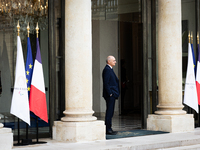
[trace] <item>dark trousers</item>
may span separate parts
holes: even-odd
[[[106,102],[106,112],[105,119],[106,131],[108,131],[112,130],[111,126],[112,128],[112,119],[114,112],[115,103],[115,99],[112,95],[111,97],[105,98]]]

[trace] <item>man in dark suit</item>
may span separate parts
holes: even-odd
[[[106,102],[106,113],[105,120],[106,130],[106,134],[110,134],[112,135],[117,134],[117,132],[112,130],[112,118],[114,113],[115,101],[119,96],[120,92],[119,91],[119,81],[112,68],[115,66],[116,62],[115,57],[111,56],[108,56],[106,60],[107,65],[105,67],[102,74],[103,80],[103,96]]]

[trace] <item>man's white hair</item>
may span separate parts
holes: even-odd
[[[108,63],[109,59],[110,61],[113,56],[109,55],[106,59],[106,63]]]

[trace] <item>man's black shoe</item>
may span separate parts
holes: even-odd
[[[115,136],[118,132],[119,131],[112,131]]]
[[[109,135],[115,135],[119,132],[115,131],[106,131],[106,134]]]

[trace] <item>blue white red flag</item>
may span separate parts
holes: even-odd
[[[36,59],[35,59],[33,72],[31,84],[30,96],[29,100],[30,110],[31,111],[37,116],[43,120],[48,123],[47,105],[46,102],[45,86],[44,81],[43,70],[41,57],[40,50],[39,41],[37,37],[36,41],[37,47]]]
[[[197,91],[198,101],[199,106],[200,104],[200,56],[199,47],[199,43],[198,45],[198,53],[197,64],[196,77],[196,85]]]
[[[193,60],[192,51],[190,43],[188,43],[188,61],[187,70],[185,86],[184,97],[184,103],[195,110],[198,114],[198,102],[197,93],[195,77],[194,70],[194,65]]]

